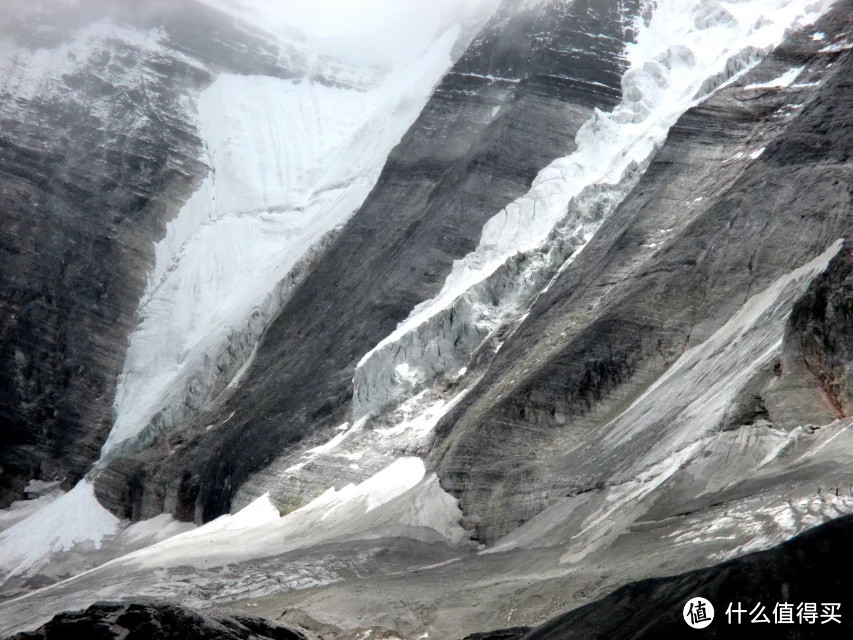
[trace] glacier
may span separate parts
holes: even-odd
[[[138,324],[129,341],[124,370],[119,379],[114,404],[115,422],[102,448],[100,464],[144,447],[223,391],[235,387],[250,363],[262,332],[283,301],[373,187],[389,153],[415,119],[452,59],[452,50],[459,42],[461,27],[445,12],[428,36],[427,46],[409,50],[397,66],[371,63],[354,66],[306,49],[290,29],[275,33],[256,23],[257,32],[278,45],[281,64],[304,55],[304,75],[292,78],[222,73],[195,98],[181,97],[182,108],[194,113],[209,173],[167,227],[165,235],[154,247],[155,260],[138,311]],[[87,478],[66,494],[2,514],[12,524],[0,534],[3,576],[38,573],[54,555],[87,548],[97,552],[105,539],[113,556],[175,529],[171,517],[151,520],[124,536],[126,524],[99,505],[91,486],[98,462]],[[149,34],[104,20],[84,29],[57,50],[12,48],[1,70],[8,91],[27,98],[63,90],[62,77],[114,41],[133,43],[154,56],[172,54],[161,43],[166,33]],[[80,520],[91,523],[62,531],[56,523]],[[42,537],[33,542],[25,532],[35,526]],[[244,11],[234,16],[243,22]]]
[[[326,441],[314,439],[279,458],[276,482],[291,499],[320,492],[329,474],[370,474],[401,455],[428,454],[435,424],[474,386],[482,373],[481,351],[500,348],[500,343],[524,318],[528,308],[566,268],[635,185],[679,115],[747,72],[781,41],[789,30],[813,23],[831,5],[830,1],[808,6],[775,0],[756,0],[733,4],[658,2],[647,24],[638,24],[636,42],[628,45],[625,53],[630,63],[622,81],[624,101],[610,113],[596,112],[577,134],[577,150],[540,171],[529,192],[492,217],[485,225],[477,249],[455,263],[438,296],[417,305],[403,323],[358,361],[353,380],[352,420]],[[268,480],[266,471],[246,482],[235,497],[235,505],[247,505]],[[418,432],[404,426],[419,422],[430,426]]]
[[[358,207],[376,182],[386,157],[420,111],[450,61],[450,52],[460,31],[452,26],[411,66],[395,70],[379,83],[364,71],[371,84],[356,76],[350,86],[332,86],[310,79],[284,80],[270,77],[222,75],[198,98],[199,129],[206,146],[210,175],[167,228],[166,237],[156,246],[156,262],[139,309],[140,323],[132,335],[115,402],[115,422],[101,453],[105,461],[152,442],[211,400],[230,383],[249,358],[264,328],[334,233]]]
[[[545,167],[533,182],[530,191],[497,213],[484,225],[477,249],[455,263],[438,296],[417,305],[403,322],[359,361],[354,378],[353,418],[375,412],[421,389],[425,383],[467,365],[474,353],[502,324],[517,324],[536,297],[553,276],[564,270],[635,184],[654,151],[665,141],[668,131],[682,113],[754,65],[781,41],[789,29],[813,23],[832,3],[822,1],[808,6],[777,0],[756,0],[734,3],[657,1],[648,24],[638,25],[636,41],[625,48],[630,67],[622,79],[623,100],[610,114],[597,111],[576,135],[577,150]]]
[[[623,101],[612,113],[595,112],[576,137],[577,150],[545,167],[525,194],[486,222],[477,249],[455,263],[438,296],[419,304],[395,330],[361,358],[354,376],[352,416],[330,433],[317,434],[285,453],[282,478],[295,497],[284,509],[250,481],[240,488],[228,514],[198,527],[162,515],[133,525],[119,520],[96,501],[90,477],[26,518],[0,512],[0,568],[32,576],[61,554],[89,553],[101,566],[11,603],[9,611],[39,611],[38,599],[68,607],[130,592],[170,596],[201,592],[215,601],[273,593],[262,577],[271,558],[316,550],[329,555],[295,573],[288,589],[321,586],[343,580],[325,544],[398,538],[452,550],[455,557],[404,571],[442,568],[465,556],[464,571],[475,569],[479,589],[489,572],[513,566],[492,593],[497,599],[540,579],[584,571],[581,562],[602,559],[622,536],[641,531],[655,502],[689,489],[704,497],[732,488],[733,479],[768,483],[831,457],[833,446],[850,441],[850,424],[804,425],[789,433],[760,424],[721,429],[726,412],[754,374],[778,357],[791,306],[840,251],[842,242],[743,301],[723,326],[685,352],[664,373],[582,447],[562,451],[567,470],[596,482],[597,491],[566,497],[486,549],[468,541],[461,509],[426,465],[436,426],[479,381],[482,351],[498,348],[538,298],[572,262],[635,186],[676,120],[686,111],[754,66],[790,29],[815,21],[832,3],[801,4],[774,0],[735,2],[659,2],[624,53],[631,64],[622,81]],[[198,123],[210,172],[159,241],[115,401],[116,423],[103,449],[103,462],[131,453],[166,434],[220,394],[238,387],[275,312],[371,190],[387,157],[450,62],[459,31],[451,27],[418,60],[415,70],[337,69],[337,82],[223,74],[197,98]],[[719,560],[785,539],[805,523],[815,524],[853,509],[853,498],[841,493],[814,496],[798,493],[764,502],[752,496],[668,522],[664,545],[713,549],[718,540],[752,539],[707,556]],[[796,66],[774,79],[745,86],[745,90],[792,87],[804,68]],[[229,566],[258,560],[262,570],[227,586]],[[391,586],[442,592],[442,583],[399,585],[395,574]],[[548,548],[536,567],[524,551]],[[343,468],[362,480],[343,484],[337,471]],[[747,155],[754,161],[766,150],[763,146]]]

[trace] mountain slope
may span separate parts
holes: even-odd
[[[612,420],[686,351],[708,339],[751,297],[779,276],[811,260],[839,238],[850,237],[850,51],[835,50],[805,32],[776,50],[764,65],[685,114],[630,196],[603,226],[573,265],[554,280],[510,339],[505,342],[481,382],[439,426],[448,436],[438,461],[444,485],[461,498],[464,509],[478,519],[480,536],[489,542],[534,515],[553,497],[606,491],[605,484],[621,482],[610,456],[629,457],[645,446],[661,455],[673,452],[660,441],[662,431],[651,431],[618,450]],[[841,416],[821,401],[792,400],[776,385],[763,400],[774,427],[787,430],[806,423],[823,424]],[[835,34],[841,40],[849,30],[849,14],[838,8],[815,31]],[[802,76],[790,86],[752,87],[775,79],[791,68],[802,69]],[[793,385],[790,361],[783,359],[784,385]],[[718,425],[732,408],[722,405],[711,419]],[[655,413],[662,429],[673,428],[666,417]],[[769,362],[768,358],[746,364],[756,370]],[[694,422],[691,438],[704,433]],[[704,380],[697,393],[709,390]],[[796,419],[788,414],[798,405]]]
[[[827,622],[823,603],[850,601],[850,580],[836,559],[850,543],[852,519],[847,516],[808,531],[772,549],[752,554],[712,567],[677,576],[653,579],[627,585],[604,598],[551,620],[532,630],[523,628],[472,636],[470,640],[513,639],[537,640],[606,639],[682,638],[688,628],[681,617],[683,604],[696,594],[709,599],[715,607],[714,621],[706,629],[690,630],[690,636],[700,638],[772,638],[776,640],[808,638],[849,638],[852,622],[842,613],[839,622]],[[757,611],[756,606],[764,605],[764,612],[773,620],[773,608],[778,603],[790,603],[799,611],[798,605],[805,602],[817,604],[815,622],[796,617],[794,623],[763,625],[749,622],[753,618],[745,613],[726,615],[728,603],[735,609],[745,608],[747,612]]]
[[[0,632],[13,633],[100,599],[158,596],[199,608],[227,603],[327,638],[454,638],[482,629],[535,625],[634,581],[709,566],[774,544],[853,510],[850,401],[851,155],[852,2],[545,0],[503,4],[435,89],[418,117],[378,170],[394,138],[385,107],[369,110],[382,86],[379,76],[320,65],[347,84],[269,79],[299,99],[243,104],[228,90],[267,82],[221,75],[199,99],[200,114],[221,110],[200,127],[215,174],[200,168],[193,192],[155,249],[142,306],[157,301],[133,334],[120,388],[152,397],[117,420],[100,462],[72,491],[54,500],[53,484],[31,483],[30,494],[49,493],[0,514],[0,568],[3,574]],[[329,185],[344,190],[367,175],[358,210],[323,208]],[[301,198],[329,214],[314,252],[303,239],[317,230],[290,206]],[[309,102],[337,92],[355,90],[362,98],[312,110]],[[311,144],[294,144],[296,113],[305,114]],[[297,160],[272,177],[264,173],[280,158]],[[242,233],[255,223],[272,226],[270,235]],[[262,112],[271,132],[248,126]],[[244,297],[255,301],[223,321]],[[342,103],[363,107],[335,118]],[[223,241],[195,242],[223,231]]]
[[[280,50],[277,42],[249,32],[219,13],[191,4],[184,10],[163,8],[152,16],[135,6],[101,3],[89,13],[64,4],[58,7],[33,2],[28,11],[14,11],[4,24],[2,40],[2,144],[0,148],[3,221],[0,244],[0,337],[0,419],[2,426],[0,505],[20,498],[29,479],[65,478],[69,487],[89,468],[112,425],[112,401],[148,268],[153,262],[153,244],[206,172],[192,106],[197,95],[220,72],[259,72],[283,79],[307,72],[308,62],[297,48]]]
[[[193,422],[182,425],[179,448],[171,450],[162,442],[135,457],[114,462],[99,479],[99,497],[117,512],[148,517],[163,510],[165,496],[178,494],[178,502],[168,509],[206,520],[228,510],[235,492],[252,472],[261,470],[291,446],[321,430],[325,435],[349,418],[352,372],[357,360],[445,276],[453,260],[471,249],[485,219],[525,189],[539,168],[560,154],[594,107],[610,107],[619,99],[619,79],[623,69],[622,44],[629,35],[635,5],[610,0],[584,4],[554,2],[520,7],[508,2],[445,77],[406,136],[391,155],[374,190],[318,264],[279,311],[237,392]],[[353,473],[339,469],[336,479],[342,482],[362,479],[382,466]],[[327,488],[329,477],[305,480],[309,494]],[[273,477],[270,483],[283,492],[289,490]],[[133,486],[145,487],[141,495],[134,493]],[[546,137],[530,135],[545,130]]]

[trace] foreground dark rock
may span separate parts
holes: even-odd
[[[755,553],[711,567],[672,577],[645,580],[624,586],[602,599],[555,618],[534,629],[516,628],[468,636],[466,640],[647,640],[661,638],[742,638],[784,640],[847,638],[853,637],[853,585],[845,559],[853,539],[853,517],[847,516],[810,530],[770,550]],[[753,624],[745,613],[742,625],[728,624],[726,610],[730,602],[751,612],[758,603],[764,605],[769,619],[773,621],[773,607],[778,603],[815,602],[821,613],[821,603],[841,603],[841,623],[822,623],[820,617],[815,624],[792,624]],[[703,596],[715,606],[715,618],[706,629],[690,629],[682,618],[683,605],[689,598]]]
[[[61,613],[36,631],[17,634],[9,640],[107,640],[117,638],[133,640],[306,640],[304,635],[291,629],[273,624],[265,620],[244,615],[209,612],[204,614],[172,603],[153,601],[127,602],[98,602],[83,611]]]

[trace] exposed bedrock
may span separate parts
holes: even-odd
[[[61,8],[36,2],[4,19],[0,29],[3,62],[0,66],[0,208],[4,216],[0,237],[0,507],[21,496],[28,480],[63,478],[70,488],[95,459],[111,424],[114,393],[147,274],[154,260],[154,243],[164,235],[165,227],[207,172],[195,123],[195,96],[222,71],[289,77],[307,67],[300,54],[250,32],[222,14],[196,3],[89,3],[86,11],[69,2]]]
[[[525,6],[506,1],[443,80],[413,126],[391,154],[375,188],[307,278],[296,289],[268,329],[237,391],[144,452],[106,466],[97,482],[99,498],[117,512],[134,518],[151,516],[165,509],[183,518],[206,520],[228,510],[234,493],[251,473],[267,467],[301,439],[349,420],[353,372],[357,361],[401,321],[416,303],[438,292],[454,260],[473,250],[485,221],[526,190],[542,166],[572,150],[576,132],[595,107],[610,109],[619,101],[624,61],[621,54],[638,7],[636,2],[592,0],[584,2],[548,2]],[[268,489],[285,482],[273,467],[257,484]]]
[[[779,366],[781,370],[777,384],[766,386],[759,395],[773,419],[790,425],[812,423],[816,424],[853,415],[853,307],[853,252],[848,242],[848,250],[839,255],[812,285],[807,293],[794,307],[786,334]]]
[[[757,293],[827,250],[839,238],[850,237],[853,136],[853,62],[848,48],[827,46],[827,42],[843,42],[850,29],[851,3],[842,1],[813,27],[792,36],[760,65],[681,117],[637,186],[576,259],[536,301],[525,321],[504,344],[477,385],[438,425],[441,442],[433,454],[444,487],[459,498],[469,523],[484,543],[494,541],[563,497],[584,494],[603,499],[616,470],[588,464],[585,457],[616,451],[615,435],[602,428],[618,417],[686,351],[705,342]],[[846,413],[847,313],[844,300],[849,243],[797,307],[782,348],[780,324],[779,343],[737,371],[757,367],[752,378],[738,383],[743,392],[702,424],[715,428],[766,421],[783,430],[809,423],[824,424]],[[699,400],[699,386],[712,390],[713,371],[685,394],[684,407]],[[770,81],[799,66],[800,76],[788,86],[775,86]],[[633,454],[630,442],[619,449],[630,458],[651,444],[639,437]],[[808,401],[799,402],[778,389],[787,384]],[[794,301],[787,295],[780,313],[788,313]],[[653,428],[667,433],[664,423]]]

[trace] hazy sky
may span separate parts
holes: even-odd
[[[498,0],[203,0],[211,4],[241,14],[272,29],[298,29],[324,53],[332,53],[356,63],[399,63],[416,56],[442,31],[452,23],[470,19],[473,15],[485,13]]]

